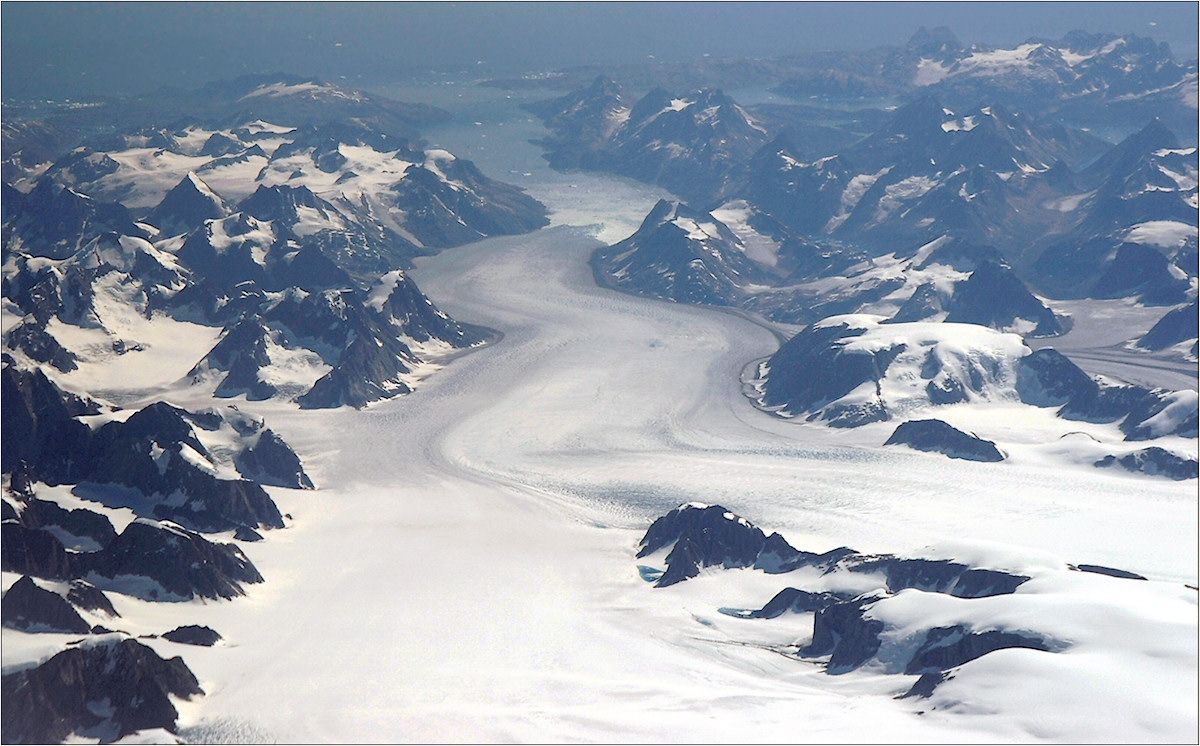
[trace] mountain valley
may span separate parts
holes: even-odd
[[[592,68],[524,81],[452,77],[363,90],[311,77],[256,76],[18,117],[5,113],[3,246],[4,742],[754,741],[1181,741],[1195,734],[1196,712],[1197,257],[1196,68],[1145,38],[1080,33],[1008,47],[965,46],[945,29],[922,30],[904,46],[842,55]]]

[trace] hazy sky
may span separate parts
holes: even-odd
[[[379,81],[429,70],[476,69],[483,75],[641,59],[688,60],[702,55],[767,57],[808,50],[853,49],[903,43],[920,26],[948,25],[964,42],[1013,43],[1034,35],[1055,38],[1072,29],[1140,34],[1170,43],[1178,59],[1194,58],[1197,44],[1197,2],[720,3],[648,2],[612,3],[92,3],[4,2],[0,9],[0,66],[4,97],[143,92],[165,85],[193,86],[247,72],[282,72]]]

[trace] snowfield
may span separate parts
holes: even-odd
[[[195,705],[193,738],[211,740],[252,733],[287,741],[496,740],[808,741],[1178,740],[1195,731],[1195,591],[1195,505],[1194,486],[1045,463],[975,465],[907,451],[879,453],[882,431],[850,434],[780,421],[750,408],[737,383],[742,360],[771,352],[774,336],[734,316],[618,295],[594,287],[584,263],[591,239],[561,227],[533,237],[495,240],[446,253],[422,266],[418,279],[453,315],[506,330],[504,343],[459,359],[415,394],[359,412],[269,412],[270,421],[301,453],[320,490],[304,494],[272,491],[293,525],[246,549],[269,582],[244,601],[186,609],[187,618],[222,631],[229,646],[191,651],[187,659],[210,693]],[[633,547],[652,517],[692,499],[723,504],[813,550],[913,551],[955,539],[951,554],[1009,555],[1058,565],[1029,595],[1000,598],[1007,612],[1048,624],[1076,644],[1070,652],[1002,651],[969,664],[944,691],[961,704],[929,711],[929,701],[893,701],[915,678],[865,670],[837,677],[753,645],[810,635],[802,616],[767,625],[722,616],[720,606],[761,606],[790,579],[745,571],[707,576],[671,589],[652,589],[637,573]],[[1152,577],[1148,584],[1060,571],[1064,562],[1113,565]],[[935,597],[936,607],[976,603]]]
[[[844,430],[781,419],[755,409],[743,391],[742,369],[779,348],[775,333],[739,315],[635,297],[596,287],[586,260],[594,247],[629,235],[663,192],[603,175],[553,174],[540,164],[528,120],[443,130],[444,145],[498,176],[519,167],[537,170],[520,184],[552,208],[552,227],[524,236],[489,239],[420,260],[412,275],[433,301],[455,319],[504,331],[503,341],[454,360],[412,394],[365,408],[305,411],[282,401],[233,402],[267,421],[300,455],[318,490],[268,489],[290,523],[243,549],[267,580],[233,602],[148,603],[113,593],[121,628],[138,635],[190,624],[210,625],[226,639],[211,649],[145,639],[163,656],[183,655],[207,694],[181,705],[182,737],[197,742],[828,742],[1191,741],[1197,733],[1197,502],[1195,481],[1176,482],[1068,463],[1043,447],[1018,445],[1004,464],[978,464],[882,445],[895,422]],[[870,667],[836,677],[769,648],[812,636],[812,614],[749,621],[719,613],[721,607],[758,608],[796,578],[746,570],[712,571],[670,588],[653,588],[638,573],[637,542],[653,518],[692,500],[725,506],[810,552],[849,546],[861,551],[938,556],[1035,575],[1016,595],[966,600],[913,591],[899,593],[877,607],[895,627],[894,645],[912,625],[941,620],[996,620],[1046,631],[1069,645],[1062,653],[1005,649],[966,664],[929,699],[896,700],[917,678]],[[1088,425],[1000,404],[963,425],[1009,428],[1013,442],[1061,433],[1060,450],[1086,450]],[[184,407],[209,406],[207,393],[166,368],[154,383],[141,370],[122,404],[162,397]],[[5,631],[4,669],[45,656],[66,637]],[[118,375],[84,366],[69,381],[75,390],[118,388]],[[1068,571],[1067,564],[1092,563],[1141,573],[1147,583]]]

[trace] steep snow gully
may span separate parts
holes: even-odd
[[[1194,486],[1036,460],[999,465],[959,462],[906,450],[880,451],[884,430],[837,431],[777,419],[752,407],[738,377],[747,361],[769,355],[779,344],[771,332],[735,315],[627,296],[595,285],[586,261],[592,248],[628,235],[662,192],[611,177],[548,172],[525,141],[537,130],[524,114],[481,127],[450,129],[433,135],[499,175],[529,169],[522,185],[553,209],[553,226],[526,236],[488,240],[420,261],[413,276],[438,305],[458,319],[503,330],[503,342],[456,359],[415,393],[363,409],[311,412],[269,402],[260,409],[301,454],[318,491],[272,491],[293,522],[248,550],[268,582],[237,603],[146,605],[143,613],[217,628],[229,644],[190,650],[187,659],[208,695],[183,705],[183,736],[206,741],[784,741],[1173,740],[1195,730],[1195,715],[1175,699],[1140,719],[1129,713],[1170,685],[1132,697],[1091,684],[1072,699],[1068,688],[1095,675],[1140,678],[1153,670],[1114,671],[1108,658],[1062,655],[1038,668],[996,668],[989,706],[962,713],[924,712],[921,702],[893,700],[913,682],[868,672],[828,677],[819,668],[731,638],[729,624],[754,624],[717,615],[717,605],[757,608],[782,587],[747,570],[729,571],[737,584],[710,578],[656,590],[639,577],[633,556],[650,520],[686,500],[720,503],[810,550],[910,551],[953,539],[960,552],[1104,564],[1172,583],[1195,604],[1196,528]],[[1168,675],[1184,672],[1175,687],[1194,692],[1194,647]],[[1042,684],[1014,674],[1037,670]],[[756,635],[753,627],[736,627],[743,640]]]

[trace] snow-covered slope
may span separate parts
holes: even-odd
[[[398,269],[410,266],[412,257],[488,236],[529,231],[546,223],[544,207],[517,188],[485,177],[475,166],[443,149],[419,150],[368,116],[293,125],[270,123],[244,112],[235,126],[198,124],[104,136],[56,161],[22,191],[5,184],[5,343],[28,363],[45,363],[84,379],[126,352],[143,361],[170,352],[187,380],[214,387],[223,395],[303,397],[304,406],[355,406],[404,393],[439,366],[436,361],[489,339],[490,331],[462,326],[440,313]],[[263,84],[244,93],[247,102],[303,100],[302,110],[340,111],[344,104],[369,105],[367,96],[311,81]]]
[[[259,189],[281,188],[309,195],[287,205],[289,223],[300,236],[351,231],[359,245],[345,251],[344,264],[358,263],[377,272],[409,261],[413,255],[493,235],[524,232],[545,224],[543,207],[514,187],[486,178],[470,163],[441,150],[426,152],[353,119],[320,126],[283,126],[256,121],[216,131],[197,125],[171,132],[126,136],[118,149],[81,148],[49,167],[48,178],[94,197],[118,201],[146,218],[162,238],[196,228],[200,221],[228,215],[227,204],[247,201],[254,215],[269,209],[270,196]]]
[[[1196,437],[1198,416],[1196,392],[1149,389],[1089,377],[1065,357],[1048,347],[1031,353],[1016,335],[999,333],[975,324],[914,322],[890,323],[874,315],[833,316],[808,326],[759,367],[753,395],[760,406],[783,417],[825,422],[834,427],[857,427],[872,423],[931,417],[938,411],[974,410],[978,412],[1019,410],[1023,406],[1054,409],[1057,417],[1070,421],[1115,424],[1117,428],[1096,431],[1091,438],[1104,447],[1130,453],[1129,441],[1159,440],[1184,455],[1193,449],[1186,441]],[[1006,430],[975,426],[975,434],[1001,441]],[[1058,435],[1039,434],[1043,445],[1062,435]],[[1025,437],[1040,438],[1033,429]]]
[[[1117,569],[1089,565],[1069,566],[1048,556],[1019,558],[1007,548],[993,547],[974,552],[974,567],[939,556],[864,556],[846,548],[818,555],[793,549],[778,533],[767,537],[748,521],[720,507],[689,502],[653,522],[641,542],[642,574],[655,575],[654,565],[666,564],[665,578],[685,563],[704,582],[716,585],[721,570],[748,567],[724,584],[725,591],[738,596],[739,582],[761,594],[771,583],[751,576],[765,571],[780,591],[759,609],[718,608],[722,614],[752,621],[743,625],[712,624],[733,643],[757,646],[799,662],[816,659],[829,675],[842,676],[858,670],[913,683],[898,699],[917,699],[915,706],[960,714],[991,710],[1015,694],[1016,681],[1028,678],[1045,704],[1055,702],[1055,712],[1079,725],[1079,713],[1043,682],[1047,677],[1098,693],[1132,679],[1142,687],[1154,688],[1155,649],[1192,650],[1187,639],[1189,604],[1179,585],[1147,582],[1145,578]],[[1169,717],[1161,702],[1148,693],[1135,704],[1112,694],[1099,696],[1123,713],[1137,711]],[[1154,631],[1138,645],[1126,637],[1132,630],[1094,624],[1097,617],[1114,620],[1124,617],[1144,618]],[[1103,674],[1077,659],[1094,657],[1118,665],[1124,674]],[[813,619],[811,636],[795,639],[796,616]],[[1033,702],[1027,690],[1020,699]]]

